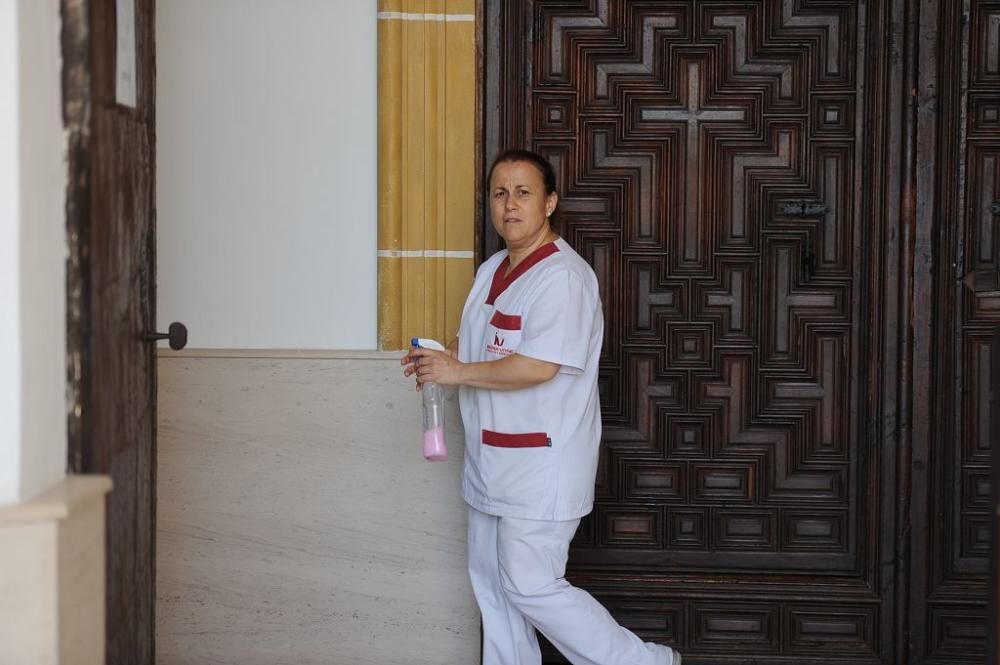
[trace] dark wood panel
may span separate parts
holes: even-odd
[[[154,0],[136,0],[137,108],[118,105],[115,100],[116,4],[114,0],[63,0],[65,112],[71,138],[68,233],[70,239],[69,302],[70,387],[74,406],[70,415],[70,468],[78,472],[110,474],[115,485],[107,503],[107,663],[127,665],[154,662],[155,467],[155,349],[142,336],[154,326],[155,290],[154,192],[155,132]]]
[[[918,99],[900,93],[917,70],[919,3],[791,0],[727,2],[578,0],[487,4],[484,164],[503,148],[526,146],[550,157],[559,177],[563,236],[593,265],[600,281],[607,325],[600,383],[605,430],[594,513],[582,523],[571,554],[570,576],[608,605],[620,620],[643,636],[678,646],[690,662],[827,662],[833,653],[851,662],[907,663],[909,656],[910,495],[909,419],[924,417],[930,404],[911,402],[913,338],[906,323],[914,313],[907,288],[918,221],[912,203]],[[975,632],[959,613],[943,640],[965,658],[977,653]],[[961,530],[967,559],[975,559],[984,548],[984,524],[971,513]],[[983,480],[969,467],[967,496],[983,490]],[[481,235],[487,255],[500,246],[485,223]]]
[[[1000,662],[1000,461],[993,457],[989,475],[971,483],[978,488],[985,486],[988,505],[992,511],[989,608],[987,629],[989,633],[989,663],[995,665]],[[993,441],[1000,439],[1000,390],[993,390],[991,396],[991,426]],[[991,355],[992,365],[992,386],[1000,386],[1000,352]],[[993,337],[993,349],[1000,349],[1000,327],[996,327]],[[976,504],[983,490],[976,489]]]
[[[986,654],[987,583],[991,533],[990,511],[992,442],[990,427],[992,336],[1000,317],[1000,302],[993,293],[964,289],[960,280],[964,274],[979,271],[996,273],[1000,251],[991,204],[1000,197],[1000,175],[995,168],[1000,152],[1000,138],[996,131],[1000,108],[996,95],[1000,74],[997,40],[1000,27],[1000,2],[975,0],[964,3],[933,3],[920,17],[921,43],[917,145],[920,166],[914,179],[916,227],[914,242],[914,307],[913,526],[911,612],[912,663],[985,662]]]

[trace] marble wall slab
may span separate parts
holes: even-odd
[[[456,395],[449,399],[449,461],[431,464],[422,459],[420,396],[401,375],[397,353],[219,352],[162,353],[159,363],[157,558],[157,661],[160,665],[205,664],[467,665],[478,662],[479,617],[466,575],[465,533],[466,511],[460,495],[462,439]]]

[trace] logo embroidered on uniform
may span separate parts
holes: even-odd
[[[495,331],[494,338],[494,343],[485,345],[487,352],[495,355],[506,356],[510,355],[515,352],[511,349],[504,347],[505,342],[505,338],[499,338],[499,331]]]

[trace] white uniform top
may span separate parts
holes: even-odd
[[[561,238],[536,250],[505,277],[509,262],[507,250],[496,253],[480,267],[463,313],[459,337],[459,359],[464,362],[494,361],[513,353],[561,365],[559,373],[547,382],[520,390],[492,390],[461,386],[460,403],[466,435],[463,492],[466,502],[483,513],[527,519],[568,520],[582,517],[592,510],[601,428],[600,409],[597,385],[599,356],[603,337],[603,320],[596,277],[588,264]]]

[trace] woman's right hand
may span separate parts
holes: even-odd
[[[415,354],[419,347],[411,347],[408,353],[400,359],[400,364],[404,366],[403,375],[408,378],[416,374],[420,363],[420,358],[425,355],[423,353]],[[458,338],[456,338],[443,353],[458,363]],[[416,387],[417,391],[421,391],[421,382],[418,377],[416,380]],[[434,353],[442,353],[440,352],[431,352]]]
[[[451,350],[441,351],[424,348],[413,348],[407,357],[413,364],[403,372],[407,377],[415,373],[418,384],[431,382],[443,385],[459,385],[461,381],[461,375],[464,364],[458,360],[455,353]]]
[[[411,352],[415,350],[416,347],[411,347],[410,351],[400,359],[400,364],[404,366],[403,372],[404,377],[408,378],[413,375],[414,375],[417,370],[418,357],[411,355]],[[419,381],[416,381],[416,389],[418,392],[421,388]]]

